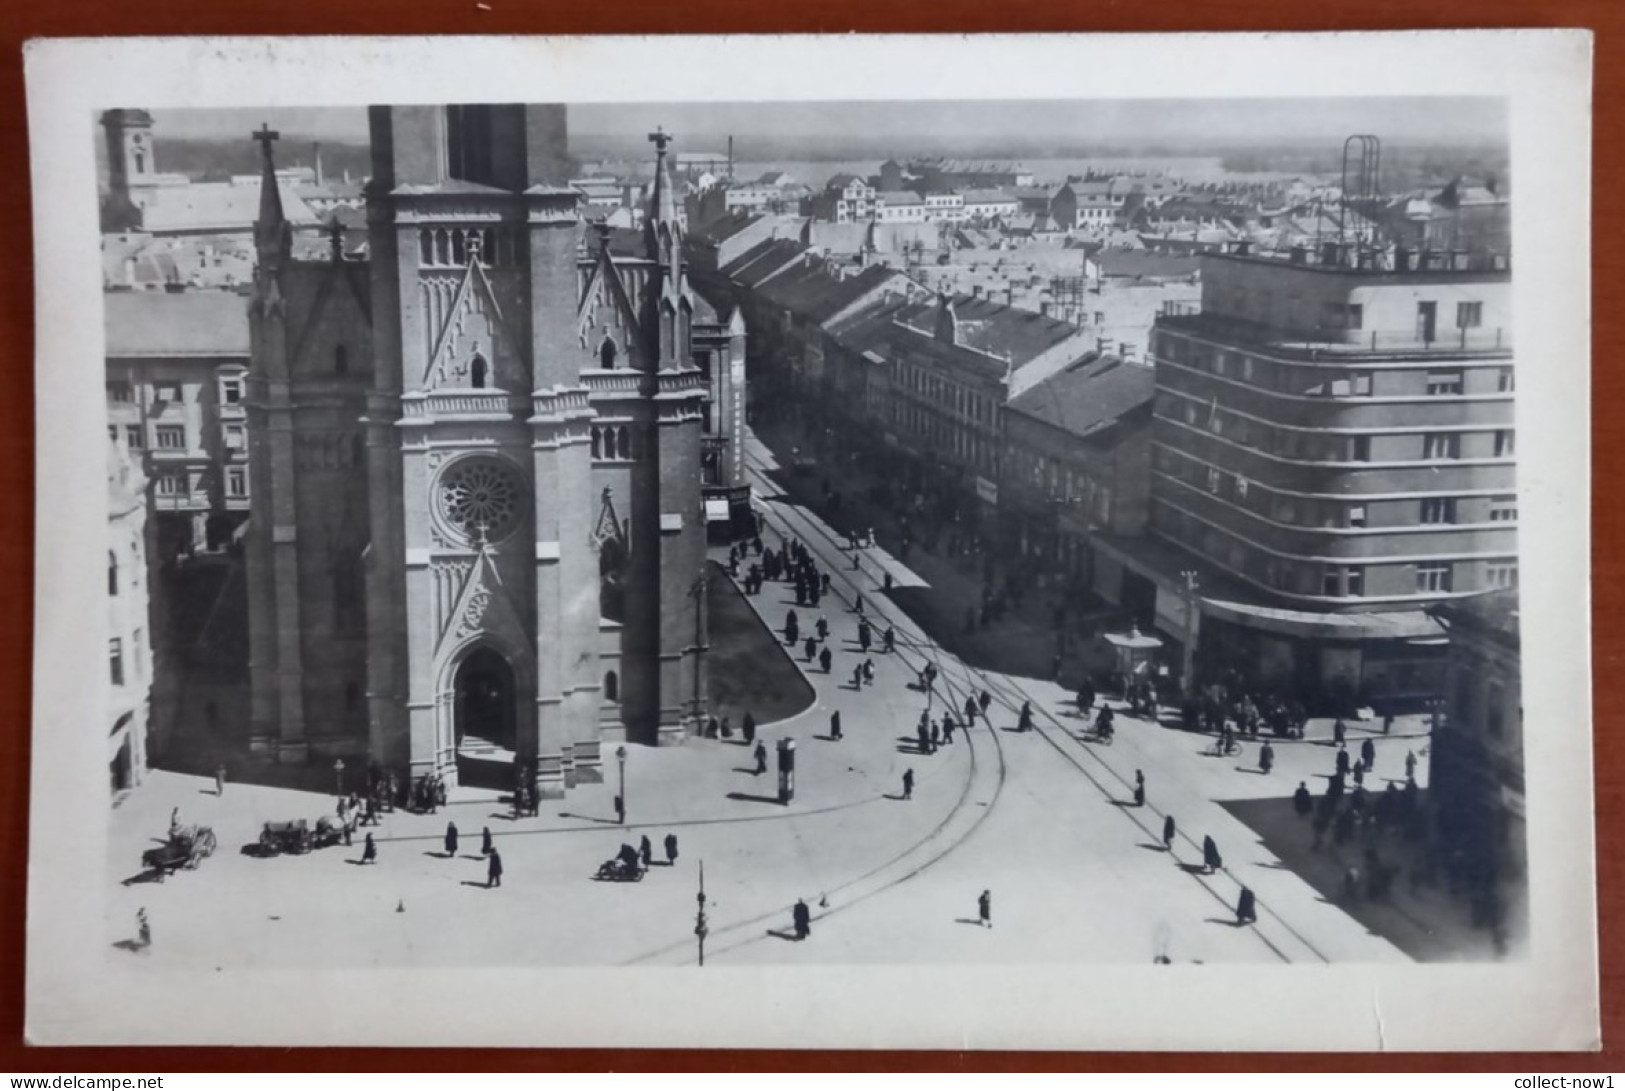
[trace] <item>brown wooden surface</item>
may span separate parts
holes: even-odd
[[[929,3],[822,0],[743,5],[734,0],[486,0],[488,11],[468,0],[172,0],[134,5],[102,0],[11,0],[0,4],[0,201],[7,243],[0,258],[0,363],[11,378],[0,398],[0,494],[7,508],[0,529],[0,790],[0,1069],[23,1073],[231,1071],[483,1071],[565,1069],[634,1071],[793,1070],[957,1071],[966,1070],[1272,1071],[1319,1070],[1510,1071],[1557,1074],[1625,1070],[1621,998],[1622,936],[1617,917],[1625,892],[1621,853],[1603,851],[1598,857],[1603,1055],[1567,1054],[1136,1054],[561,1050],[30,1049],[22,1045],[31,669],[33,498],[33,324],[31,215],[21,48],[31,37],[163,35],[651,33],[1299,30],[1416,29],[1476,27],[1590,27],[1596,31],[1594,207],[1593,475],[1604,498],[1623,443],[1615,409],[1625,394],[1625,373],[1611,364],[1622,348],[1621,266],[1625,233],[1614,184],[1625,167],[1625,4],[1617,0],[1259,0],[1004,0],[933,0]],[[1625,590],[1613,540],[1625,525],[1625,504],[1593,505],[1594,653],[1598,842],[1611,847],[1621,832],[1625,745],[1614,730],[1625,698],[1620,611]],[[64,866],[73,866],[74,846],[62,846]]]

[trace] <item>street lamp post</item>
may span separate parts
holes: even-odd
[[[333,768],[335,773],[336,789],[336,794],[341,797],[344,795],[343,786],[343,775],[345,767],[342,758],[336,758]]]
[[[1196,571],[1187,569],[1181,572],[1185,603],[1185,636],[1182,666],[1182,677],[1184,692],[1188,698],[1195,692],[1194,668],[1194,657],[1197,638],[1196,625],[1196,595],[1198,587],[1198,577]]]
[[[619,788],[617,814],[619,824],[625,824],[626,816],[626,805],[625,772],[627,753],[626,749],[624,745],[617,747],[616,754],[619,776]]]
[[[697,897],[698,905],[695,932],[698,944],[698,964],[703,967],[704,963],[705,940],[708,934],[708,924],[705,910],[706,902],[704,887],[704,868],[702,859],[699,865],[699,889]]]

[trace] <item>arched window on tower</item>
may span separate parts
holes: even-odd
[[[450,264],[449,237],[447,230],[441,229],[435,233],[435,252],[436,264],[444,266]]]
[[[619,684],[617,672],[611,670],[605,674],[603,682],[603,690],[605,701],[614,702],[619,702]]]
[[[593,459],[597,460],[601,458],[602,440],[601,430],[597,427],[593,427],[591,431],[591,454]]]
[[[614,342],[610,337],[606,336],[601,344],[599,353],[601,367],[606,370],[614,369],[616,365],[618,350]]]
[[[435,264],[435,259],[433,249],[433,233],[427,228],[420,230],[420,264],[427,266]]]
[[[624,620],[624,593],[623,578],[627,559],[624,547],[618,538],[612,537],[604,542],[600,549],[600,612],[603,619],[619,622]]]
[[[347,347],[341,344],[335,347],[334,352],[334,372],[338,375],[346,375],[348,371],[348,360]]]
[[[108,557],[108,595],[117,596],[119,592],[118,579],[118,560],[116,554],[110,550]]]
[[[626,460],[632,460],[633,455],[629,430],[622,425],[618,430],[617,444],[619,458]]]
[[[485,389],[487,381],[488,365],[482,354],[476,352],[471,362],[471,378],[473,389]]]
[[[145,172],[145,157],[143,152],[137,151],[134,156],[135,160],[135,169],[137,174],[141,174]]]

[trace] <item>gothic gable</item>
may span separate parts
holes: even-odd
[[[640,347],[638,310],[625,284],[608,253],[601,252],[584,289],[578,309],[578,336],[581,347],[595,356],[592,366],[604,366],[599,354],[606,337],[615,345],[615,362],[613,366],[640,369]]]
[[[435,347],[423,380],[425,389],[487,387],[514,391],[528,388],[518,350],[519,340],[511,333],[490,280],[479,262],[471,261],[466,270],[434,341]]]
[[[511,654],[528,653],[532,641],[505,586],[487,547],[482,544],[459,593],[440,621],[439,649],[441,653],[458,647],[477,637],[488,637]]]

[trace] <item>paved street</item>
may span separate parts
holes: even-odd
[[[306,792],[229,783],[218,798],[212,781],[158,771],[111,816],[109,945],[132,937],[138,907],[151,918],[155,943],[139,956],[156,964],[298,966],[686,963],[697,957],[693,931],[699,860],[704,860],[712,962],[1149,962],[1158,955],[1180,962],[1379,961],[1405,958],[1287,870],[1217,801],[1286,796],[1303,779],[1319,795],[1333,750],[1317,742],[1278,743],[1275,772],[1261,775],[1251,743],[1239,758],[1205,756],[1210,739],[1121,716],[1115,746],[1085,742],[1069,695],[1052,684],[973,671],[931,649],[922,632],[879,591],[883,572],[917,583],[892,557],[864,550],[855,571],[839,537],[799,507],[768,501],[766,542],[774,547],[793,534],[832,575],[836,596],[823,602],[835,655],[831,674],[793,656],[817,694],[812,708],[761,730],[771,770],[758,778],[750,749],[734,741],[694,739],[675,749],[632,748],[627,770],[628,826],[613,825],[614,774],[544,805],[539,818],[512,821],[494,795],[465,789],[439,815],[388,814],[377,832],[379,863],[362,866],[360,841],[303,856],[259,859],[241,853],[266,820],[315,819],[332,800]],[[912,729],[927,701],[915,678],[929,656],[940,669],[934,710],[986,688],[994,695],[990,718],[932,756],[915,753]],[[134,882],[141,850],[163,835],[175,806],[182,822],[210,824],[221,838],[216,856],[164,883]],[[641,883],[596,882],[592,874],[624,843],[649,835],[658,862],[668,831],[681,842],[676,866],[655,866]],[[874,653],[875,685],[852,689],[858,594],[870,616],[898,631],[897,654]],[[783,736],[798,742],[798,795],[779,806],[770,754]],[[748,602],[776,632],[794,601],[785,584],[770,584]],[[478,835],[489,825],[506,864],[502,888],[487,891]],[[1377,772],[1401,778],[1404,754],[1424,739],[1377,738]],[[802,944],[786,939],[796,898],[812,906],[812,937]],[[1258,924],[1234,928],[1234,905],[1242,884],[1258,895]],[[1197,874],[1203,835],[1215,837],[1226,864],[1216,875]],[[758,496],[771,496],[770,456],[758,444],[750,453]],[[441,841],[448,820],[462,833],[457,859],[443,859]],[[1148,806],[1128,807],[1136,768],[1148,778]],[[994,928],[976,923],[976,898],[991,889]],[[1179,831],[1170,854],[1159,844],[1164,814],[1174,815]],[[1017,709],[1031,700],[1036,730],[1016,733]],[[832,711],[842,713],[844,741],[826,738]],[[916,775],[912,800],[900,799],[904,770]],[[803,633],[820,613],[802,608]]]

